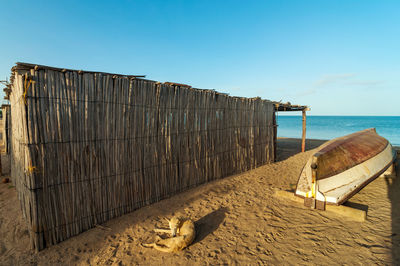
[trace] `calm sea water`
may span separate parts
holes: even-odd
[[[306,123],[307,121],[307,126],[306,137],[316,139],[331,139],[345,135],[368,128],[376,128],[378,134],[388,139],[392,145],[400,146],[400,116],[307,116]],[[277,117],[278,129],[278,137],[301,138],[302,134],[302,116],[279,116],[279,113]]]

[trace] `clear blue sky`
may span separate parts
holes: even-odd
[[[327,1],[316,0],[288,1],[167,1],[52,1],[0,0],[0,35],[0,79],[8,78],[12,65],[18,61],[61,67],[128,74],[144,74],[152,80],[186,83],[198,88],[213,89],[233,95],[249,97],[261,96],[262,98],[312,106],[311,115],[400,115],[400,1],[337,0]]]

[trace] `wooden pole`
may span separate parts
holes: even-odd
[[[276,116],[276,112],[274,109],[273,120],[273,124],[274,140],[273,138],[274,144],[273,142],[274,148],[274,162],[276,162],[277,158],[277,129]]]
[[[305,146],[306,130],[306,109],[303,109],[302,112],[302,152],[305,152]]]

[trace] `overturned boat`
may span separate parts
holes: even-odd
[[[332,204],[339,205],[343,203],[368,184],[383,173],[393,164],[396,154],[388,140],[378,135],[375,129],[371,128],[338,138],[334,139],[323,144],[311,157],[305,165],[300,175],[295,193],[296,195],[304,198],[304,204],[310,208],[325,209],[325,204]]]

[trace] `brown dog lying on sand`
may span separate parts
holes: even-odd
[[[141,244],[145,247],[152,247],[160,251],[167,252],[176,252],[182,250],[191,244],[194,240],[196,235],[195,232],[195,226],[193,222],[189,219],[178,216],[174,216],[171,220],[168,221],[170,229],[156,229],[153,231],[164,233],[170,233],[172,237],[171,238],[163,239],[157,235],[157,239],[154,243],[146,244]]]

